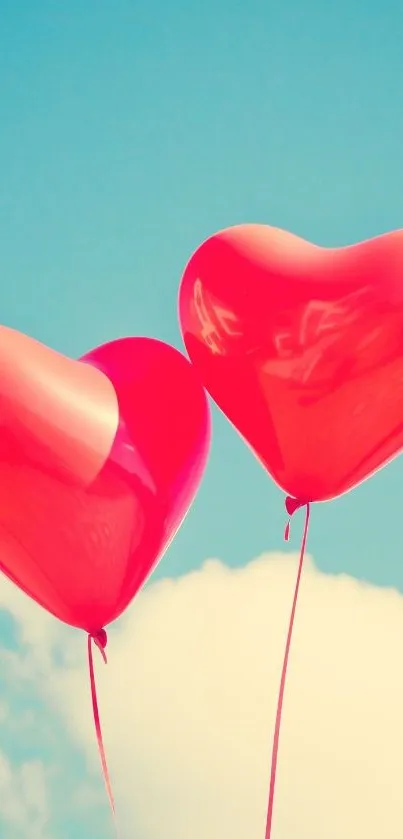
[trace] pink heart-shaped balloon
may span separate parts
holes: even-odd
[[[150,338],[124,338],[99,347],[76,362],[11,329],[0,327],[0,568],[24,591],[61,620],[95,634],[121,614],[128,605],[174,537],[196,494],[207,460],[210,436],[210,418],[205,394],[190,363],[176,349]]]
[[[207,390],[249,444],[278,485],[301,502],[327,500],[351,489],[401,451],[403,444],[403,231],[397,231],[350,247],[334,249],[318,247],[284,231],[262,225],[242,225],[219,232],[202,244],[192,257],[184,273],[180,293],[180,318],[185,344]]]

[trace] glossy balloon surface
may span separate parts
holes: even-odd
[[[211,396],[249,444],[281,489],[302,501],[327,500],[351,489],[401,451],[403,444],[403,231],[398,231],[349,247],[337,249],[320,248],[284,231],[261,225],[245,225],[227,229],[211,237],[195,252],[185,271],[180,290],[180,321],[186,348]]]
[[[190,506],[201,479],[208,454],[210,430],[209,411],[204,392],[189,361],[172,347],[150,338],[125,338],[99,347],[79,361],[70,360],[24,335],[2,327],[0,331],[0,567],[16,584],[59,619],[94,634],[123,612],[171,541]]]

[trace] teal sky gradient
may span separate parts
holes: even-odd
[[[314,0],[249,0],[248,4],[208,0],[202,3],[71,0],[66,4],[42,0],[0,0],[0,320],[74,357],[100,343],[126,334],[155,336],[182,348],[176,313],[177,290],[186,261],[201,241],[219,228],[242,222],[264,222],[285,228],[323,245],[343,245],[403,226],[403,49],[403,4],[398,0],[325,3]],[[266,549],[281,549],[285,518],[282,496],[222,416],[214,409],[214,440],[207,474],[193,511],[155,574],[178,575],[198,566],[208,556],[218,556],[230,565],[241,565]],[[403,589],[403,531],[400,526],[402,466],[400,459],[348,496],[313,510],[310,548],[320,568]],[[299,542],[300,525],[292,527],[292,546]]]

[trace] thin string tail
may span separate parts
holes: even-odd
[[[296,611],[305,555],[309,527],[310,511],[310,504],[301,502],[287,496],[286,503],[286,509],[291,519],[295,511],[305,506],[305,521],[302,539],[298,570],[290,618],[284,656],[278,698],[273,743],[272,750],[269,795],[266,826],[265,839],[271,839],[275,789],[280,735],[284,697],[287,675],[288,664],[292,639]],[[290,519],[285,530],[284,539],[288,541],[290,533]]]
[[[118,836],[116,817],[115,804],[106,757],[102,734],[99,710],[98,705],[94,667],[92,646],[93,642],[98,648],[106,665],[107,659],[105,650],[107,643],[107,636],[105,630],[103,629],[96,633],[88,635],[88,660],[90,680],[93,714],[98,746],[101,762],[103,775],[109,801],[113,816],[116,836]]]

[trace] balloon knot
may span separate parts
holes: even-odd
[[[287,513],[291,517],[297,510],[306,505],[306,503],[299,500],[288,495],[285,500],[285,505]]]
[[[285,507],[289,517],[289,519],[286,525],[284,535],[284,540],[288,542],[290,537],[290,520],[295,512],[303,507],[308,506],[308,502],[301,501],[291,496],[287,496],[285,500]]]
[[[105,651],[107,644],[107,634],[104,628],[90,634],[90,637],[98,648],[101,653],[103,658],[106,664],[106,655]]]

